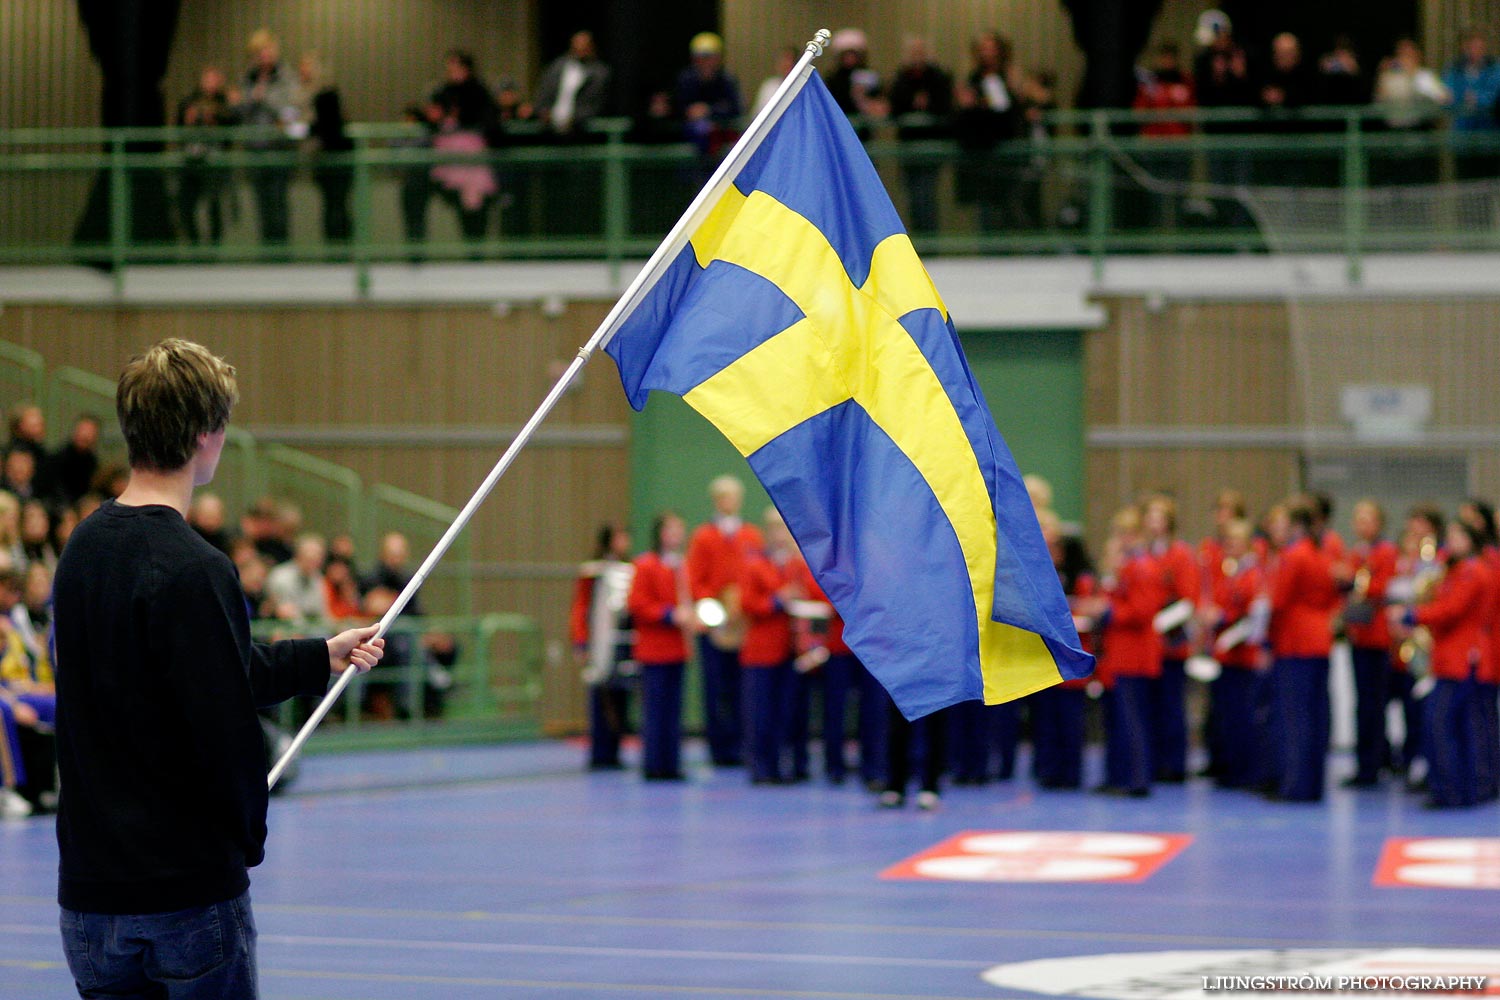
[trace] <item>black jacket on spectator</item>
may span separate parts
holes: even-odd
[[[442,108],[445,114],[455,116],[458,129],[481,132],[490,146],[498,146],[501,141],[500,126],[496,102],[487,87],[476,77],[472,76],[460,83],[446,83],[432,94],[430,101]]]
[[[52,458],[50,463],[53,492],[60,501],[67,505],[73,505],[88,492],[99,467],[99,459],[96,451],[80,450],[70,443],[64,445]]]
[[[919,67],[904,67],[896,74],[889,91],[890,114],[899,120],[901,116],[917,113],[918,95],[925,95],[926,107],[921,111],[937,120],[929,124],[917,126],[901,125],[897,133],[901,139],[919,139],[939,137],[948,134],[949,124],[947,120],[951,114],[953,85],[951,76],[935,64],[927,63]]]
[[[324,694],[330,673],[327,645],[319,638],[266,645],[252,644],[247,614],[233,565],[197,535],[175,509],[163,506],[126,507],[109,501],[75,530],[57,568],[54,591],[57,661],[57,736],[61,790],[57,826],[60,855],[58,902],[67,909],[96,913],[161,913],[232,899],[248,887],[246,868],[261,863],[266,835],[266,757],[256,709],[294,696]]]

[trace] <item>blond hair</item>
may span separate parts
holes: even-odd
[[[239,397],[234,368],[199,344],[174,338],[159,342],[127,363],[118,381],[115,406],[132,467],[167,472],[185,467],[196,452],[199,435],[223,430]]]

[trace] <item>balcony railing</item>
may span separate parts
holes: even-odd
[[[433,149],[417,125],[351,125],[352,152],[319,155],[266,128],[54,129],[0,130],[0,264],[87,263],[114,269],[145,263],[329,261],[354,264],[364,289],[373,263],[409,261],[589,258],[617,263],[649,254],[713,166],[689,144],[643,142],[628,120],[600,120],[586,140],[560,144],[526,128],[511,128],[504,147],[473,155]],[[1403,121],[1392,108],[1312,108],[1272,116],[1254,109],[1051,112],[1026,136],[975,150],[948,137],[902,141],[896,127],[916,121],[870,123],[869,151],[925,254],[1085,253],[1097,262],[1116,254],[1284,250],[1344,254],[1355,276],[1360,256],[1378,251],[1498,250],[1500,131],[1457,131],[1435,113]],[[440,167],[487,171],[496,189],[461,226],[460,201]],[[321,221],[326,191],[347,190],[349,231],[328,237]],[[286,239],[261,238],[261,198],[286,196]],[[1183,122],[1182,135],[1141,134],[1143,126]]]

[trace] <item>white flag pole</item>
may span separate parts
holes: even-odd
[[[662,271],[672,262],[727,186],[731,183],[808,79],[813,59],[822,54],[831,36],[827,29],[820,29],[806,47],[803,55],[782,83],[767,106],[756,116],[675,225],[538,407],[380,620],[376,637],[383,637],[457,537],[597,349],[608,342],[649,291]],[[352,667],[343,671],[267,776],[272,789],[358,671]]]

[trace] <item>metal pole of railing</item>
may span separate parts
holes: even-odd
[[[607,135],[604,174],[605,211],[604,220],[605,254],[609,269],[611,287],[619,287],[624,253],[624,242],[628,228],[629,201],[628,196],[628,180],[624,160],[623,131],[613,127]]]
[[[111,274],[115,294],[117,298],[123,294],[124,284],[124,270],[130,237],[130,188],[126,162],[125,140],[122,133],[115,133],[110,142],[108,189],[109,193],[109,238]]]
[[[1362,284],[1362,253],[1365,221],[1364,200],[1366,177],[1365,151],[1360,116],[1355,112],[1350,112],[1346,119],[1343,171],[1345,216],[1346,281],[1351,285]]]
[[[1111,182],[1112,166],[1109,154],[1109,122],[1107,112],[1097,111],[1092,115],[1090,128],[1091,150],[1091,189],[1089,209],[1090,253],[1094,282],[1103,281],[1111,220]]]
[[[355,266],[357,295],[362,300],[368,298],[371,290],[371,277],[370,272],[373,210],[370,171],[368,138],[359,137],[354,140],[353,157],[354,211],[351,252]]]

